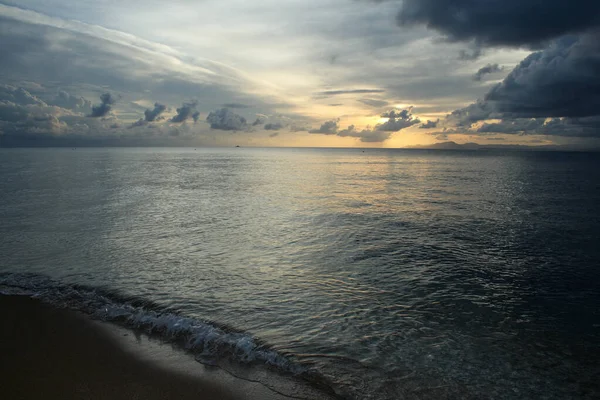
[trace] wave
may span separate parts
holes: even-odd
[[[26,295],[58,307],[79,311],[99,320],[115,323],[178,345],[196,357],[201,362],[216,365],[227,362],[246,364],[261,364],[278,369],[278,371],[299,376],[315,383],[315,372],[306,367],[294,362],[285,355],[278,352],[246,332],[236,330],[210,321],[193,318],[165,309],[157,304],[141,298],[126,296],[110,290],[81,285],[61,283],[42,275],[18,273],[0,273],[0,295]]]

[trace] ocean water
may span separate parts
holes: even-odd
[[[322,149],[0,149],[0,292],[27,293],[53,303],[145,331],[182,346],[202,362],[242,371],[265,368],[300,377],[347,399],[587,399],[600,398],[600,157],[597,153]]]

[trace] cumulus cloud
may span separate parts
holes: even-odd
[[[49,106],[44,103],[31,104],[28,100],[21,104],[5,100],[0,100],[0,135],[21,138],[30,138],[39,135],[59,135],[66,132],[68,128],[67,124],[59,119],[61,116],[70,114],[69,110],[64,110],[57,107]]]
[[[428,120],[420,126],[418,127],[421,129],[431,129],[436,128],[439,122],[439,119],[438,119],[434,121]]]
[[[96,118],[103,117],[110,113],[112,109],[112,105],[116,104],[116,99],[109,93],[105,93],[100,96],[101,104],[92,107],[91,113],[88,117]]]
[[[396,132],[421,122],[418,118],[414,118],[411,112],[411,108],[399,111],[392,110],[381,115],[382,118],[386,118],[389,120],[384,123],[379,124],[375,127],[375,131],[379,131]]]
[[[325,121],[318,129],[312,129],[308,132],[314,134],[335,135],[339,129],[338,125],[338,121],[336,120]]]
[[[329,135],[336,135],[342,137],[353,137],[358,138],[363,142],[382,142],[390,138],[393,132],[396,132],[421,122],[418,118],[414,118],[411,112],[411,108],[402,110],[392,110],[381,114],[381,118],[387,118],[386,122],[376,125],[374,129],[367,128],[359,131],[354,125],[350,125],[345,129],[339,130],[338,120],[332,120],[324,122],[318,129],[309,130],[309,133]]]
[[[92,105],[90,101],[80,96],[71,95],[71,94],[61,89],[55,96],[52,100],[48,101],[49,104],[55,105],[62,108],[68,109],[86,114],[91,112]]]
[[[222,108],[222,109],[210,112],[205,120],[210,124],[211,129],[233,131],[245,130],[248,126],[247,122],[245,118],[233,112],[226,108]]]
[[[503,67],[496,63],[492,64],[493,63],[490,63],[485,66],[479,69],[473,76],[473,80],[477,81],[481,81],[484,76],[490,74],[501,72],[505,69]]]
[[[397,18],[398,23],[402,25],[421,24],[445,34],[452,41],[474,41],[486,46],[521,46],[538,47],[543,43],[563,35],[584,32],[600,25],[600,2],[585,0],[548,0],[544,1],[534,0],[494,0],[490,1],[442,0],[404,0]]]
[[[46,103],[41,100],[22,87],[17,87],[9,85],[0,85],[0,100],[6,101],[21,105],[35,105],[46,106]]]
[[[153,109],[146,109],[144,113],[144,120],[148,122],[156,121],[162,119],[161,114],[167,109],[166,105],[161,104],[157,102],[156,102]]]
[[[197,102],[194,102],[187,103],[183,103],[182,106],[176,109],[177,114],[171,118],[170,122],[175,123],[182,123],[189,119],[193,117],[193,116],[196,111]]]

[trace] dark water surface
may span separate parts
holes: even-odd
[[[344,397],[357,399],[440,398],[546,399],[591,399],[600,397],[600,155],[591,153],[391,150],[305,149],[0,149],[0,284],[4,291],[20,288],[45,299],[158,333],[181,343],[204,362],[266,364],[326,384]]]

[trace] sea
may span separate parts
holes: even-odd
[[[56,148],[52,149],[0,149],[0,294],[24,294],[144,333],[182,349],[199,362],[253,379],[272,374],[291,376],[341,399],[600,399],[600,153],[575,152],[479,150],[367,149],[152,148]]]

